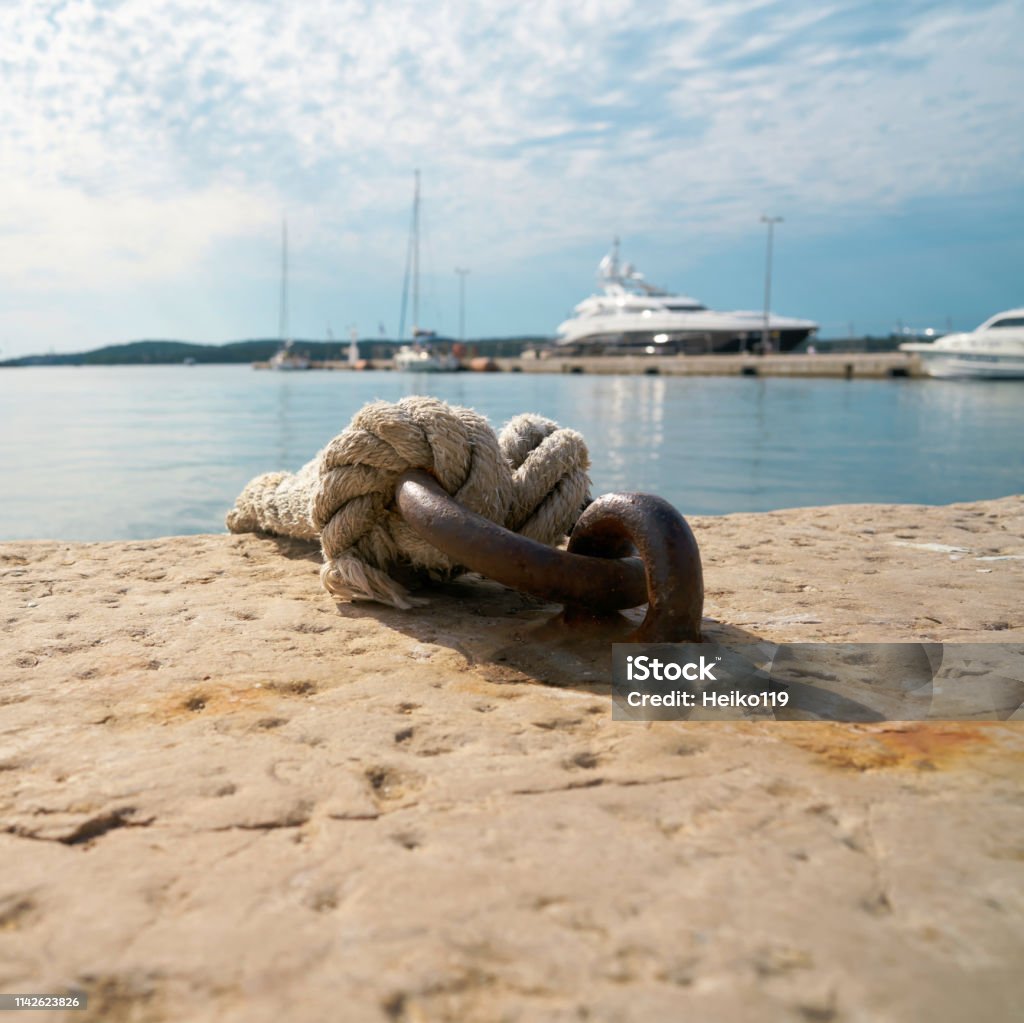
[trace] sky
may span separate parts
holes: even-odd
[[[455,335],[459,327],[459,267],[464,268],[467,336],[548,335],[595,286],[595,268],[615,237],[647,279],[721,309],[758,309],[763,304],[767,214],[785,218],[775,229],[772,307],[778,313],[817,320],[823,336],[889,332],[897,326],[970,328],[1001,309],[1024,304],[1024,6],[1017,2],[971,3],[705,0],[482,0],[478,3],[216,0],[0,0],[0,358],[157,337],[210,343],[278,335],[282,217],[289,232],[289,333],[304,339],[398,334],[415,170],[422,171],[422,326]]]

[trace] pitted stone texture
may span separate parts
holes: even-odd
[[[78,983],[89,990],[93,1008],[75,1020],[608,1021],[1013,1020],[1024,997],[1024,729],[1017,724],[614,723],[606,694],[609,631],[580,639],[549,623],[552,609],[479,580],[448,586],[417,612],[334,603],[317,587],[318,551],[301,543],[232,535],[116,544],[14,543],[0,549],[0,991],[43,991]],[[827,508],[692,521],[705,557],[711,638],[1013,640],[1024,638],[1024,500],[1017,498],[944,508]]]

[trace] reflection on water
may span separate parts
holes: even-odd
[[[607,435],[603,446],[604,470],[612,482],[604,489],[655,489],[639,483],[635,471],[642,462],[646,478],[659,479],[660,458],[665,447],[665,379],[658,377],[608,377],[594,381],[594,393],[587,404],[595,403],[600,407],[607,425]]]
[[[342,428],[365,402],[423,392],[480,410],[497,426],[521,411],[536,411],[582,432],[590,446],[595,494],[616,488],[661,493],[687,514],[760,510],[805,505],[859,502],[943,503],[1000,496],[1024,490],[1024,383],[972,381],[866,381],[501,374],[416,375],[393,373],[259,373],[246,367],[66,368],[0,370],[0,475],[5,487],[0,509],[0,538],[114,539],[223,530],[223,514],[246,481],[261,471],[298,468]]]

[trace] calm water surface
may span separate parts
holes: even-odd
[[[43,538],[98,540],[223,531],[223,516],[246,481],[261,471],[297,468],[343,427],[364,402],[423,392],[478,409],[497,426],[520,411],[537,411],[584,433],[590,447],[595,494],[616,489],[650,490],[668,498],[687,515],[854,502],[943,503],[1003,496],[1024,490],[1024,382],[787,380],[783,379],[618,377],[506,374],[417,375],[390,373],[270,373],[239,367],[47,367],[0,370],[0,539]]]

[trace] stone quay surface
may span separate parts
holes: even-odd
[[[90,1009],[31,1018],[105,1021],[634,1021],[1012,1021],[1024,1002],[1024,727],[1020,723],[614,722],[606,689],[612,628],[571,630],[552,620],[555,609],[472,576],[430,593],[428,605],[406,613],[364,604],[336,604],[318,587],[318,551],[296,542],[226,534],[116,543],[17,542],[0,545],[0,992],[87,991]],[[1024,497],[949,506],[850,506],[692,519],[705,561],[709,639],[1024,642]]]

